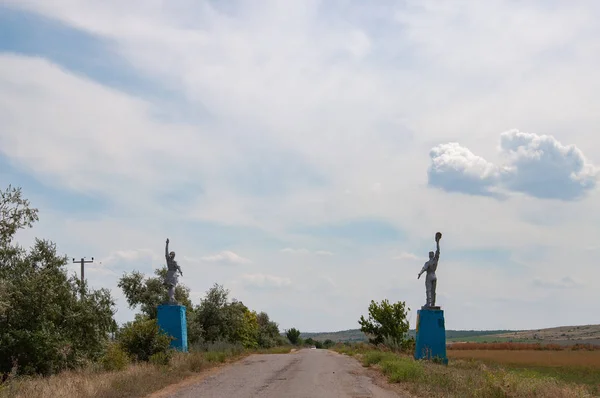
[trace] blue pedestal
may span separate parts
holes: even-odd
[[[447,365],[448,361],[446,354],[446,341],[444,315],[443,310],[439,309],[428,309],[424,308],[417,311],[416,340],[416,346],[414,355],[415,359],[432,359],[436,358]]]
[[[170,347],[183,352],[188,352],[187,330],[186,315],[186,307],[181,305],[170,305],[160,305],[157,307],[158,311],[157,319],[159,327],[167,334],[174,338],[171,342]]]

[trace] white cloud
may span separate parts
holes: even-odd
[[[590,163],[575,145],[563,145],[552,136],[521,132],[517,130],[509,130],[500,135],[500,153],[506,164],[499,167],[474,154],[457,143],[441,144],[430,151],[431,163],[428,173],[429,185],[446,190],[476,195],[498,195],[498,189],[503,188],[515,192],[521,192],[536,198],[570,200],[579,199],[597,186],[598,168]]]
[[[598,169],[587,160],[580,149],[573,145],[563,145],[552,136],[524,133],[517,130],[511,130],[501,134],[500,143],[500,148],[508,159],[508,166],[509,171],[504,177],[504,182],[508,188],[514,191],[522,192],[538,198],[548,198],[568,200],[578,199],[597,186]]]
[[[421,257],[420,257],[415,254],[407,252],[403,252],[393,257],[394,260],[410,260],[415,261],[421,259]]]
[[[318,256],[331,256],[335,254],[331,252],[324,250],[319,250],[313,251],[303,248],[297,249],[291,248],[287,248],[281,249],[280,252],[295,255],[303,255],[314,254]]]
[[[266,274],[245,274],[240,277],[242,285],[246,287],[264,289],[278,289],[285,288],[291,285],[291,281],[290,278]]]
[[[600,276],[593,257],[585,251],[599,233],[600,202],[590,166],[600,161],[599,114],[591,104],[599,103],[598,2],[565,3],[485,1],[447,5],[425,0],[396,3],[349,3],[340,9],[323,2],[273,2],[224,4],[206,1],[160,4],[156,2],[4,0],[2,4],[39,13],[98,38],[113,56],[149,86],[130,94],[129,82],[109,88],[96,72],[97,81],[69,69],[70,57],[46,59],[4,53],[0,54],[0,154],[15,171],[14,185],[36,179],[53,188],[29,189],[42,210],[40,225],[28,234],[56,239],[62,252],[115,258],[109,269],[153,271],[160,264],[165,236],[171,237],[185,275],[181,282],[202,293],[215,282],[229,283],[237,278],[237,267],[216,267],[200,258],[216,256],[223,262],[236,258],[221,252],[242,253],[254,261],[246,270],[256,284],[295,282],[262,296],[256,288],[236,292],[237,297],[268,313],[284,327],[327,330],[353,328],[371,299],[394,298],[421,306],[425,289],[408,268],[413,260],[407,256],[401,267],[394,257],[397,248],[426,255],[436,229],[444,232],[443,253],[499,248],[520,259],[500,268],[480,259],[441,263],[439,293],[448,312],[448,328],[529,328],[554,323],[585,323],[594,309],[595,290],[589,284],[566,292],[530,287],[535,276],[548,281],[560,281],[563,263],[578,263],[572,275],[575,281]],[[299,236],[291,232],[300,225],[323,225],[370,218],[383,220],[406,233],[403,241],[376,248],[361,241],[345,246],[327,237]],[[56,190],[69,199],[83,192],[107,205],[94,213],[61,210]],[[536,136],[508,140],[505,150],[494,151],[498,133],[512,126],[555,137],[555,142]],[[313,279],[325,269],[336,285],[335,296],[293,288],[328,282]],[[429,162],[440,188],[477,194],[453,195],[427,188]],[[553,186],[579,202],[537,200],[558,195]],[[149,247],[156,251],[157,259],[135,254],[126,250]],[[115,278],[106,274],[93,282],[116,290]],[[455,311],[475,299],[481,308],[466,312]],[[285,263],[285,282],[266,278],[280,273]],[[545,187],[533,185],[530,179],[542,174]],[[559,143],[575,143],[586,155],[584,162],[581,152]],[[513,299],[507,299],[501,286],[511,286]],[[121,301],[119,316],[124,320],[127,307]],[[83,59],[86,49],[72,49]],[[302,257],[302,247],[315,257]],[[489,195],[511,200],[489,200]],[[155,96],[153,90],[171,94]]]
[[[540,278],[535,278],[533,284],[538,287],[556,289],[554,288],[563,289],[570,289],[582,287],[583,285],[582,283],[568,276],[563,277],[557,280],[547,280]]]
[[[222,251],[222,252],[212,255],[200,257],[202,261],[219,263],[228,264],[248,264],[252,262],[252,261],[237,254],[231,251]]]

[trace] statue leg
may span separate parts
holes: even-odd
[[[175,288],[172,284],[171,286],[170,284],[168,293],[169,299],[169,300],[171,303],[175,302]]]
[[[426,306],[430,306],[431,304],[431,303],[432,284],[430,280],[426,278],[425,282],[426,288]]]
[[[432,288],[431,286],[431,306],[435,306],[436,296],[437,279],[435,279],[431,281]]]

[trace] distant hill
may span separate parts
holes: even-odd
[[[351,329],[342,331],[334,332],[301,333],[301,338],[305,339],[310,338],[321,341],[329,339],[335,342],[353,342],[368,341],[367,336],[358,329]],[[481,331],[471,330],[447,330],[446,335],[447,339],[467,339],[474,336],[484,336],[505,333],[512,333],[516,331],[504,330]],[[414,329],[409,331],[409,336],[416,337],[416,332]]]
[[[564,326],[544,329],[528,330],[446,330],[446,337],[448,342],[502,342],[506,341],[525,342],[536,342],[566,344],[574,344],[579,343],[600,345],[600,325],[582,325],[578,326]],[[311,338],[315,340],[323,341],[329,339],[335,342],[355,342],[368,341],[367,336],[358,329],[351,329],[342,331],[335,332],[301,333],[303,339]],[[410,330],[408,334],[414,338],[416,334],[415,330]]]

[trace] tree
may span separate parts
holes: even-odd
[[[291,344],[295,345],[299,343],[300,336],[300,332],[299,330],[295,328],[292,328],[286,331],[286,336],[290,342]]]
[[[20,228],[30,227],[37,218],[37,210],[30,208],[29,202],[21,197],[21,190],[8,188],[0,197],[0,373],[10,372],[15,364],[19,374],[51,374],[67,368],[74,368],[88,360],[97,360],[102,354],[110,334],[117,329],[114,319],[115,303],[107,289],[93,290],[87,288],[80,299],[81,284],[79,278],[67,275],[67,257],[58,255],[55,244],[46,240],[36,239],[32,249],[26,250],[11,243],[15,234]]]
[[[241,302],[235,300],[231,303],[224,305],[224,339],[232,343],[240,343],[246,348],[258,348],[258,343],[259,325],[257,319],[257,314],[253,311],[251,311]]]
[[[280,343],[280,334],[278,324],[272,321],[271,321],[267,313],[262,312],[257,315],[258,326],[259,324],[258,342],[259,346],[265,348],[270,348],[275,346]]]
[[[407,348],[410,343],[408,336],[409,324],[407,318],[407,309],[404,302],[399,302],[392,304],[386,299],[379,304],[372,300],[369,309],[369,318],[365,320],[364,315],[360,317],[359,323],[361,327],[361,331],[369,336],[369,342],[373,344],[386,344],[394,348]]]
[[[224,309],[228,301],[229,291],[222,286],[215,283],[213,287],[208,291],[196,309],[196,317],[195,321],[202,332],[202,338],[208,342],[214,342],[221,339],[224,339],[227,333],[225,329],[226,319],[226,314]]]
[[[4,245],[10,243],[15,234],[18,230],[26,227],[31,228],[34,222],[38,220],[38,209],[30,207],[30,202],[22,197],[21,188],[13,188],[10,184],[5,191],[0,191],[0,245]]]

